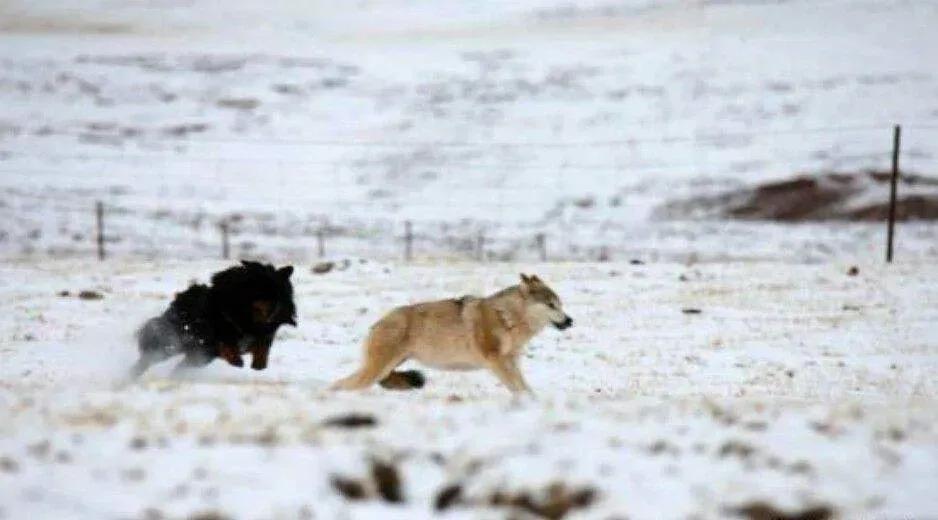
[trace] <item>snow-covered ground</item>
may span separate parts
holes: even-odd
[[[315,255],[317,233],[324,228],[330,254],[400,259],[404,220],[415,220],[418,256],[469,259],[481,230],[489,257],[522,260],[539,258],[534,236],[545,233],[551,259],[698,258],[843,259],[881,248],[881,228],[869,225],[785,227],[661,221],[649,218],[667,200],[805,172],[858,170],[888,166],[893,123],[905,124],[902,164],[906,171],[937,175],[938,77],[934,69],[938,4],[927,1],[609,1],[441,2],[426,0],[336,3],[330,1],[226,2],[223,10],[208,0],[119,2],[92,0],[69,7],[56,0],[13,0],[0,6],[0,256],[88,255],[92,251],[93,201],[105,201],[111,254],[199,259],[218,257],[220,219],[231,218],[235,254],[302,259]],[[923,226],[903,236],[906,257],[938,257],[936,226]]]
[[[898,228],[897,265],[882,267],[883,225],[829,223],[789,225],[666,218],[665,204],[807,173],[887,168],[893,123],[903,123],[902,171],[938,176],[938,3],[932,1],[564,0],[441,2],[437,0],[216,2],[207,0],[6,0],[0,11],[0,518],[422,518],[433,514],[435,501],[459,485],[463,496],[445,514],[458,518],[505,518],[492,495],[545,497],[553,484],[595,492],[595,501],[574,513],[585,518],[718,518],[760,503],[788,512],[827,507],[841,518],[931,518],[938,513],[938,225],[906,222]],[[534,340],[524,366],[538,399],[515,401],[486,373],[429,373],[429,386],[415,393],[330,394],[325,385],[354,369],[363,333],[382,312],[399,303],[499,289],[523,272],[535,271],[557,288],[577,325],[562,333],[550,329]],[[222,268],[217,224],[230,222],[233,256],[296,262],[300,328],[282,330],[264,373],[213,365],[188,379],[169,379],[169,365],[130,385],[123,378],[134,357],[132,330],[190,282]],[[404,502],[347,501],[332,484],[334,478],[365,482],[373,459],[399,470]],[[108,261],[93,264],[94,201],[105,202]],[[308,270],[322,232],[328,258],[366,258],[319,277]],[[376,424],[353,429],[329,424],[351,412],[374,417]],[[401,264],[405,220],[413,222],[415,264]],[[515,262],[464,263],[478,254],[480,233],[485,258]],[[538,233],[552,263],[539,263]],[[81,299],[80,290],[98,290],[104,299]],[[875,185],[863,197],[886,200]]]
[[[260,373],[215,364],[185,380],[170,380],[163,365],[136,384],[124,384],[123,375],[135,358],[131,332],[141,320],[161,310],[173,292],[223,266],[218,263],[4,262],[0,273],[0,518],[183,518],[200,513],[205,518],[424,518],[445,487],[461,483],[465,504],[445,510],[452,518],[505,518],[509,511],[481,505],[495,493],[541,492],[551,483],[596,490],[595,502],[575,514],[583,518],[718,518],[758,501],[788,512],[826,505],[840,518],[931,518],[938,512],[938,288],[935,264],[907,262],[887,267],[861,264],[853,277],[847,264],[720,263],[716,264],[401,264],[352,261],[346,269],[316,276],[305,266],[296,270],[299,328],[283,330],[275,344],[269,369]],[[538,398],[516,402],[488,373],[427,372],[429,385],[420,392],[329,393],[325,385],[356,367],[359,343],[369,324],[391,306],[410,301],[493,290],[512,283],[520,270],[536,272],[555,287],[577,324],[566,332],[547,330],[534,340],[523,365]],[[332,476],[361,480],[373,459],[388,461],[399,470],[404,502],[347,501],[330,484]],[[351,429],[325,425],[328,420],[353,412],[374,416],[375,426]],[[104,299],[86,301],[74,296],[81,290],[98,290]]]

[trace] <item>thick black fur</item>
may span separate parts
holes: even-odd
[[[219,356],[234,366],[244,366],[240,355],[250,352],[252,356],[252,368],[258,370],[266,369],[268,353],[277,329],[284,324],[296,326],[296,311],[290,277],[293,271],[292,265],[276,269],[271,265],[243,260],[242,264],[214,274],[211,279],[211,285],[194,284],[176,296],[164,313],[147,321],[137,332],[140,359],[132,368],[132,377],[138,377],[153,365],[176,355],[183,355],[184,359],[175,369],[205,366]]]

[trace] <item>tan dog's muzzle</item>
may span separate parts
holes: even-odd
[[[555,327],[559,330],[564,330],[572,326],[573,322],[572,318],[565,314],[565,319],[560,322],[552,322]]]

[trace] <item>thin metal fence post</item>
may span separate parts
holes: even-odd
[[[890,190],[889,211],[888,215],[886,257],[886,262],[891,263],[893,259],[894,237],[894,231],[896,215],[897,193],[897,189],[899,173],[899,161],[901,130],[901,125],[895,125],[893,136],[892,170]]]

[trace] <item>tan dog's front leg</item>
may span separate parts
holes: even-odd
[[[490,310],[483,308],[478,308],[478,312],[474,317],[475,321],[472,325],[474,346],[485,361],[486,366],[494,373],[501,383],[505,385],[511,392],[517,394],[525,389],[520,385],[510,364],[510,357],[503,354],[502,347],[506,339],[491,330],[491,325],[497,322],[497,316]]]
[[[509,370],[516,385],[521,388],[521,390],[533,395],[533,391],[532,390],[526,381],[520,369],[517,356],[507,357],[507,362]]]
[[[519,381],[516,375],[516,368],[514,371],[511,365],[510,358],[503,356],[488,356],[486,360],[488,368],[494,373],[501,383],[505,385],[511,392],[516,394],[525,391],[525,386],[523,381]]]
[[[259,345],[254,345],[251,350],[252,358],[251,368],[255,370],[262,370],[267,367],[269,354],[271,346],[269,343],[265,345],[261,344]]]
[[[228,345],[230,344],[220,343],[218,349],[218,356],[225,360],[230,364],[237,367],[243,367],[244,363],[239,350],[236,346]]]

